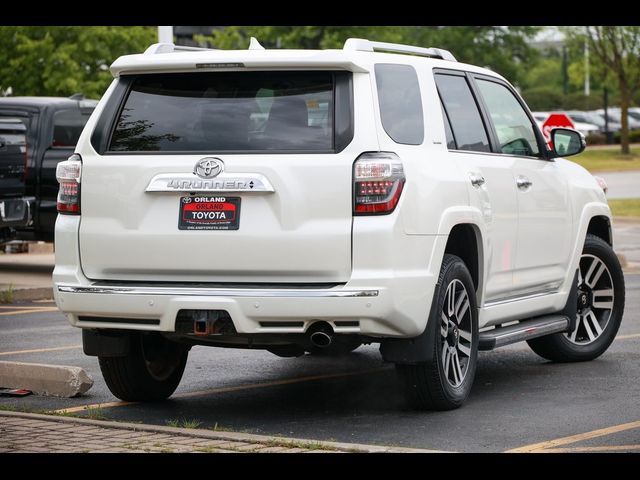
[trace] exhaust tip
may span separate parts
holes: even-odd
[[[325,348],[329,347],[332,343],[333,335],[334,334],[332,326],[328,323],[323,321],[319,321],[314,323],[313,323],[307,332],[309,336],[309,342],[314,346],[318,348]]]
[[[332,342],[332,337],[324,332],[313,332],[310,337],[311,343],[315,346],[319,348],[326,348],[330,346]]]

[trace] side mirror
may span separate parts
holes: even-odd
[[[575,130],[566,128],[553,128],[550,133],[553,158],[560,157],[565,157],[575,155],[583,152],[586,147],[586,141],[584,136],[579,132]]]

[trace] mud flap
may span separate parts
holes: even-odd
[[[89,356],[112,357],[119,357],[128,356],[130,349],[130,340],[131,336],[128,332],[116,331],[104,331],[92,329],[82,329],[83,348],[84,353]]]
[[[437,283],[434,290],[434,296],[431,303],[431,307],[426,327],[424,331],[416,337],[410,338],[390,338],[386,339],[381,343],[380,352],[385,362],[391,362],[401,364],[414,364],[427,362],[434,358],[435,337],[436,329],[430,323],[434,317],[434,311],[437,307],[437,295],[441,285]]]

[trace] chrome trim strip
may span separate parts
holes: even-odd
[[[256,173],[232,173],[224,172],[214,178],[206,179],[201,178],[193,173],[177,173],[159,174],[154,176],[149,183],[145,191],[148,192],[251,192],[274,193],[275,189],[264,175]]]
[[[298,289],[229,289],[211,288],[147,287],[103,286],[98,287],[92,286],[57,285],[58,292],[80,294],[99,294],[109,295],[114,294],[123,295],[196,296],[235,297],[284,297],[303,298],[307,297],[318,298],[331,298],[376,297],[380,294],[378,290],[320,290]]]
[[[517,324],[506,327],[499,327],[480,333],[480,350],[489,350],[514,343],[555,333],[566,332],[569,327],[569,318],[560,314],[553,314],[535,319],[522,321]]]
[[[504,304],[506,304],[518,301],[530,299],[551,294],[558,293],[558,287],[546,289],[545,290],[534,293],[527,294],[509,297],[488,302],[484,302],[484,307],[492,307]]]

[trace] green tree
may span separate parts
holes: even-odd
[[[90,98],[100,98],[112,79],[108,66],[121,55],[141,52],[152,43],[156,42],[156,27],[128,26],[124,27],[110,26],[51,27],[39,26],[2,26],[0,30],[0,91],[11,87],[14,95],[43,95],[66,96],[81,92]]]
[[[529,40],[539,31],[539,27],[519,26],[506,27],[502,26],[451,26],[449,27],[411,27],[413,31],[407,40],[413,43],[428,46],[436,46],[450,50],[459,61],[486,67],[504,76],[511,82],[517,85],[523,82],[528,71],[537,61],[539,57],[539,53],[530,46]]]
[[[308,49],[327,48],[342,48],[344,41],[349,37],[364,38],[379,41],[410,44],[424,46],[437,46],[451,51],[458,60],[488,67],[516,82],[523,77],[527,70],[522,68],[522,64],[535,61],[537,54],[526,41],[538,32],[538,27],[499,27],[495,26],[451,27],[346,26],[234,26],[214,31],[210,37],[200,37],[200,41],[206,41],[217,48],[226,49],[247,49],[251,35],[255,37],[267,48],[304,48]]]
[[[592,54],[615,78],[617,82],[621,113],[621,150],[624,155],[630,152],[629,140],[628,109],[634,95],[640,88],[640,26],[588,26],[570,29],[568,33],[574,42],[581,42],[588,41]]]
[[[248,47],[250,37],[256,37],[265,48],[294,48],[317,49],[342,48],[344,41],[350,37],[375,39],[379,41],[394,42],[402,41],[407,27],[385,27],[305,26],[230,26],[222,29],[213,31],[211,37],[200,37],[201,40],[206,41],[217,48],[226,49],[244,49]]]

